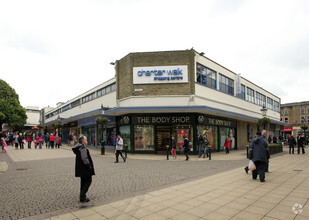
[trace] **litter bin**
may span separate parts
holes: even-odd
[[[101,141],[101,155],[105,155],[105,141]]]

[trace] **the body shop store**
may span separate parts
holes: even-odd
[[[158,115],[141,115],[123,116],[118,118],[119,130],[123,130],[122,128],[130,125],[131,127],[130,131],[133,135],[127,134],[126,135],[131,137],[131,151],[140,152],[150,152],[152,151],[158,153],[162,152],[166,152],[166,147],[170,145],[171,141],[170,139],[172,134],[177,140],[177,150],[180,150],[182,148],[184,141],[184,136],[187,136],[191,145],[193,141],[193,126],[195,123],[195,118],[194,114],[189,114],[185,115],[179,114],[162,114]]]
[[[186,65],[178,65],[176,66],[164,66],[142,67],[133,67],[133,84],[151,84],[170,83],[187,83],[188,81],[188,66]]]

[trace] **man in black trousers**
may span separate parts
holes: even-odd
[[[261,132],[259,130],[256,134],[256,138],[252,141],[249,152],[249,159],[253,161],[256,167],[256,170],[253,170],[252,173],[252,177],[253,179],[257,179],[257,175],[259,174],[259,177],[261,182],[265,182],[265,167],[267,162],[269,158],[268,144],[267,143],[261,136]]]
[[[79,144],[75,146],[72,150],[76,154],[75,175],[76,177],[80,177],[81,179],[80,194],[80,201],[81,203],[85,203],[91,201],[86,197],[86,193],[87,193],[92,181],[92,175],[95,175],[94,169],[93,162],[88,149],[86,148],[87,146],[87,138],[83,135],[79,137]]]

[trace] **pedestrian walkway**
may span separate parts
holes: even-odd
[[[179,185],[151,192],[146,194],[99,206],[81,210],[50,218],[51,219],[121,219],[172,219],[179,220],[183,219],[187,220],[192,219],[212,219],[216,220],[225,219],[242,219],[246,220],[257,219],[271,220],[278,219],[291,219],[302,220],[309,219],[309,162],[307,154],[303,155],[291,155],[283,153],[279,156],[271,158],[270,167],[271,173],[266,173],[266,182],[262,183],[258,180],[253,180],[250,175],[245,174],[244,169],[240,168]],[[214,159],[222,157],[227,158],[239,158],[239,151],[234,152],[229,155],[219,154],[214,157]],[[246,152],[242,150],[242,155]]]

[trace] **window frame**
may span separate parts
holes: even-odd
[[[219,91],[220,91],[227,94],[234,96],[235,92],[234,90],[235,90],[234,84],[234,80],[220,73],[219,74]]]
[[[210,68],[199,63],[196,63],[196,83],[207,87],[210,88],[217,90],[217,71],[214,70]],[[210,72],[210,77],[209,75]]]

